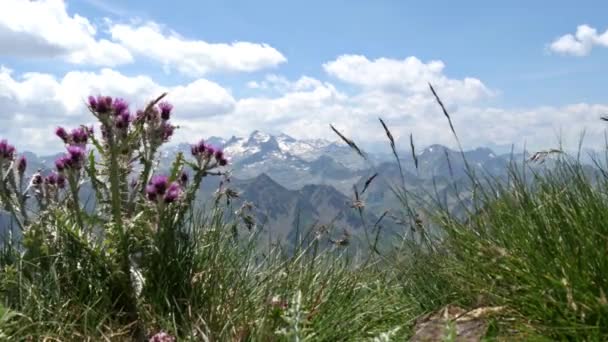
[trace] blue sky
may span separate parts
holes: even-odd
[[[78,78],[83,90],[112,93],[116,96],[135,96],[134,104],[142,104],[144,95],[163,88],[175,95],[176,111],[183,102],[185,130],[176,140],[186,140],[193,134],[242,135],[255,128],[271,131],[283,131],[301,138],[332,137],[327,125],[332,122],[366,143],[374,143],[380,135],[368,127],[377,116],[384,116],[402,138],[413,132],[422,144],[440,143],[454,145],[453,139],[441,133],[446,127],[422,84],[434,82],[440,94],[444,93],[468,147],[526,142],[538,148],[553,146],[558,130],[571,141],[586,128],[589,145],[599,146],[603,132],[597,119],[607,108],[605,84],[608,61],[607,1],[511,1],[502,3],[482,1],[368,1],[189,1],[39,0],[41,22],[59,27],[44,32],[21,12],[0,16],[0,65],[13,72],[0,80],[0,103],[4,87],[6,99],[13,98],[12,113],[0,114],[15,127],[23,127],[20,135],[0,127],[0,135],[17,136],[32,134],[40,139],[23,141],[30,150],[46,151],[57,146],[45,139],[40,118],[48,125],[62,124],[78,118],[87,119],[66,93],[75,87],[64,80]],[[96,30],[68,39],[60,29],[83,19]],[[23,75],[33,72],[55,79],[45,86],[27,84]],[[217,44],[230,44],[243,41],[256,46],[254,50],[230,49],[216,54]],[[51,119],[40,108],[45,96],[56,106],[57,116]],[[26,0],[7,0],[15,11]],[[144,37],[141,27],[159,33],[155,37]],[[102,39],[112,43],[112,47],[97,45]],[[185,97],[197,96],[199,90],[203,99],[194,101]],[[103,51],[109,58],[98,58],[95,51]],[[177,46],[166,43],[173,37],[180,42]],[[442,67],[431,67],[432,61],[441,61]],[[567,35],[573,35],[571,40],[557,41]],[[124,83],[124,87],[112,83],[109,79]],[[92,40],[86,44],[78,44],[78,40]],[[581,24],[595,32],[581,30]],[[76,91],[75,98],[86,96]]]

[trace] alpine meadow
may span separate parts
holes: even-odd
[[[607,4],[597,0],[490,4],[478,0],[426,3],[415,1],[230,1],[4,0],[0,19],[0,341],[551,341],[608,341],[608,106],[603,85],[608,68]]]

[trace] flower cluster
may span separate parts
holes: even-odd
[[[93,128],[91,127],[87,128],[83,127],[75,128],[69,134],[66,129],[62,127],[56,127],[55,133],[65,144],[79,146],[84,146],[88,143],[88,139],[92,136],[93,132]]]
[[[66,188],[65,187],[66,183],[66,179],[64,175],[56,173],[51,173],[51,174],[44,178],[44,183],[48,186],[55,186],[60,189]]]
[[[44,177],[39,171],[32,176],[30,185],[33,189],[35,195],[38,200],[40,205],[43,207],[50,204],[53,200],[54,201],[58,200],[59,190],[64,189],[66,186],[67,181],[64,175],[59,173],[54,172]]]
[[[228,163],[228,161],[224,154],[222,150],[204,142],[202,139],[198,144],[191,145],[191,151],[192,155],[196,158],[199,163],[206,162],[210,162],[214,159],[218,166],[226,166]]]
[[[182,185],[178,182],[169,182],[169,178],[167,176],[159,175],[153,177],[146,188],[146,193],[149,200],[155,202],[162,201],[167,204],[175,202],[180,199],[183,192]]]
[[[67,147],[67,154],[61,157],[55,161],[55,165],[60,174],[66,170],[74,170],[78,171],[84,166],[84,162],[86,157],[86,153],[84,147],[72,145]]]
[[[146,109],[146,111],[140,110],[137,113],[134,121],[139,124],[145,125],[145,130],[150,140],[158,144],[166,142],[173,136],[176,127],[170,123],[171,114],[174,106],[167,102],[162,102],[157,105]]]
[[[102,137],[107,138],[110,133],[122,136],[126,135],[134,119],[130,113],[128,104],[123,98],[113,98],[109,96],[100,96],[95,97],[89,96],[88,101],[89,109],[98,117],[102,124],[101,129]]]
[[[171,116],[172,105],[166,102],[162,102],[156,107],[152,107],[146,112],[141,110],[137,112],[136,122],[145,124],[145,130],[149,138],[157,144],[163,143],[169,141],[175,131],[175,126],[170,123],[169,120]]]
[[[16,150],[14,146],[10,145],[7,141],[8,140],[0,140],[0,163],[5,160],[12,161],[13,161],[15,156]]]

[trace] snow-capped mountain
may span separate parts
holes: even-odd
[[[293,157],[299,158],[305,161],[311,161],[317,158],[320,152],[322,153],[325,148],[336,143],[321,139],[315,140],[298,140],[286,134],[282,133],[277,136],[255,130],[248,138],[240,137],[233,137],[226,142],[223,147],[226,154],[231,156],[235,160],[242,160],[253,156],[258,155],[257,159],[262,159],[265,157],[273,157],[284,160]]]
[[[371,163],[365,162],[348,146],[340,142],[324,140],[300,140],[285,134],[274,135],[254,130],[248,137],[234,137],[227,139],[219,137],[208,137],[206,142],[223,149],[230,162],[233,184],[242,195],[241,200],[258,202],[258,219],[267,220],[267,226],[286,230],[301,213],[306,220],[318,221],[331,220],[340,215],[340,225],[356,230],[358,226],[348,215],[355,186],[360,192],[373,174],[380,174],[366,192],[364,198],[366,208],[377,214],[387,209],[399,210],[400,201],[394,195],[393,186],[403,184],[420,197],[437,194],[445,205],[452,208],[458,205],[454,191],[466,191],[468,178],[463,157],[475,171],[485,171],[494,176],[503,177],[510,159],[510,155],[498,155],[488,148],[479,148],[462,153],[440,145],[432,145],[416,151],[417,169],[410,151],[406,149],[398,152],[403,167],[398,167],[390,153],[368,153]],[[160,155],[160,174],[168,171],[177,153],[182,152],[187,158],[190,154],[190,144],[178,144],[164,148]],[[26,152],[30,173],[40,169],[47,172],[54,168],[54,161],[58,155],[42,157]],[[217,188],[219,178],[210,178],[200,190],[210,196]],[[0,230],[9,223],[0,211]],[[514,160],[524,162],[526,155],[516,156]],[[290,232],[277,232],[281,236],[289,236]],[[368,221],[375,221],[370,217]]]

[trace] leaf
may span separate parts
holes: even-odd
[[[378,175],[378,173],[373,174],[371,177],[367,179],[364,185],[364,187],[362,191],[361,190],[361,195],[363,195],[371,183]]]
[[[405,187],[405,180],[403,171],[399,156],[398,155],[395,144],[394,139],[392,134],[385,123],[380,117],[379,120],[381,123],[390,142],[391,149],[395,158],[397,162],[400,173],[401,181],[403,187]]]
[[[415,167],[418,171],[418,160],[417,156],[415,152],[415,147],[413,139],[413,136],[410,132],[410,141],[411,153],[414,161]]]
[[[172,182],[178,179],[180,175],[184,161],[183,153],[179,151],[172,165],[170,173],[170,181]]]
[[[330,124],[331,129],[348,145],[357,152],[360,156],[366,160],[367,160],[367,158],[360,148],[350,139],[346,137],[341,133],[332,125]]]

